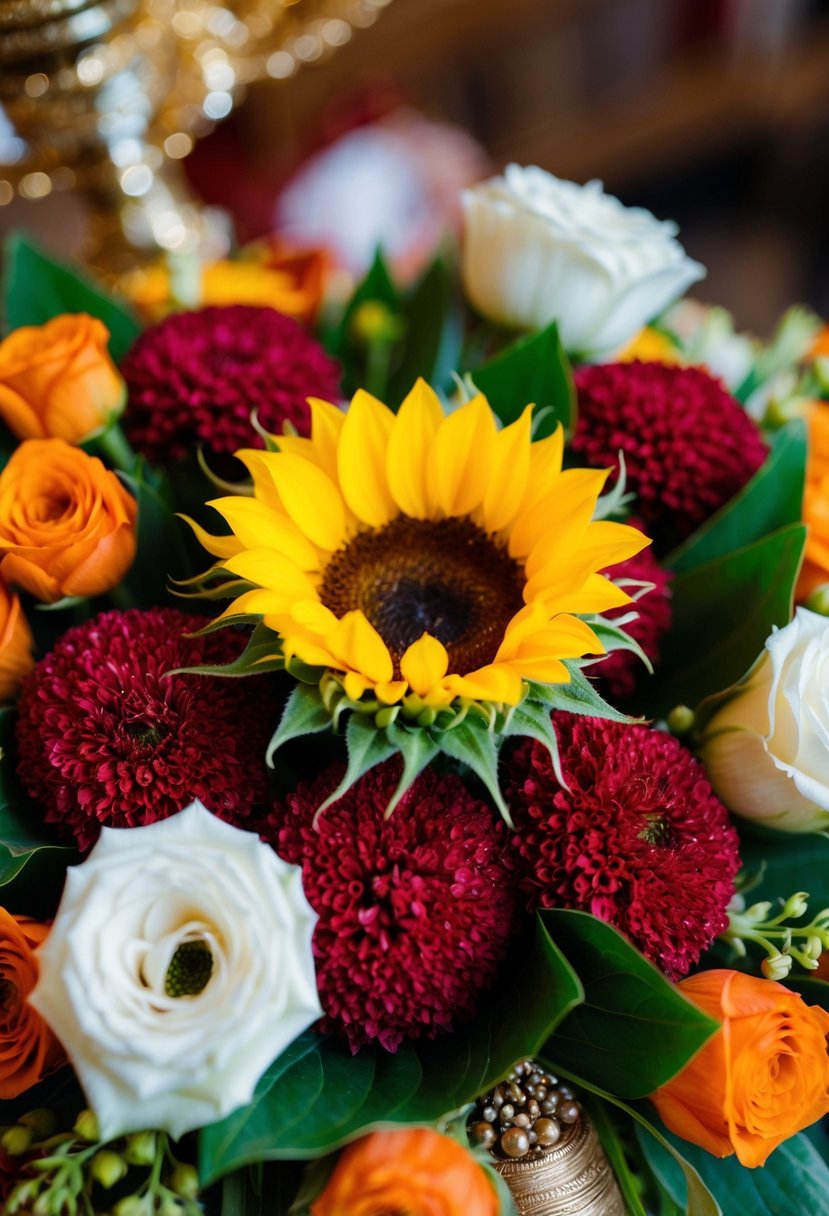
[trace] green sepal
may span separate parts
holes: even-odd
[[[386,811],[387,816],[393,813],[400,800],[419,775],[440,751],[440,746],[428,731],[421,728],[411,729],[392,721],[385,729],[387,738],[400,754],[403,760],[403,767],[400,780]]]
[[[510,828],[514,827],[508,808],[501,793],[498,781],[498,763],[501,740],[496,734],[474,718],[468,716],[461,724],[439,735],[440,750],[445,754],[467,765],[482,781],[500,813]]]
[[[605,700],[583,672],[580,661],[574,660],[565,660],[564,664],[570,675],[570,682],[566,684],[545,685],[534,683],[530,683],[530,698],[548,706],[550,712],[560,710],[602,719],[628,723],[635,721],[631,716],[616,709]]]
[[[331,715],[324,704],[318,687],[312,687],[300,682],[292,691],[285,706],[280,722],[269,744],[266,755],[266,763],[272,767],[276,751],[290,740],[309,734],[315,734],[332,727]]]
[[[242,677],[262,674],[284,669],[284,664],[277,636],[259,620],[245,648],[238,658],[226,664],[206,664],[174,669],[167,674],[184,674],[226,677]],[[196,636],[203,636],[220,628],[237,622],[235,621],[214,622],[197,632]]]
[[[395,751],[395,746],[389,739],[385,731],[378,730],[374,722],[364,715],[351,713],[346,726],[347,765],[345,773],[337,787],[319,807],[316,813],[317,817],[347,792],[350,787],[372,768],[391,757]]]

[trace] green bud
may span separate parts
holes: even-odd
[[[90,1176],[104,1188],[109,1189],[122,1179],[127,1171],[127,1165],[123,1157],[111,1150],[103,1149],[96,1153],[93,1157],[89,1167]]]
[[[18,1124],[7,1129],[0,1138],[0,1144],[10,1156],[22,1155],[28,1151],[32,1143],[32,1131],[28,1128]]]
[[[57,1126],[57,1120],[54,1112],[46,1108],[38,1108],[22,1115],[19,1120],[20,1124],[30,1129],[36,1141],[47,1139],[54,1134]]]
[[[131,1195],[120,1200],[113,1209],[113,1216],[149,1216],[150,1208],[147,1201],[147,1197],[140,1197],[135,1195]]]
[[[808,909],[808,893],[804,892],[797,892],[792,895],[786,900],[783,910],[783,915],[787,918],[791,918],[796,919],[804,915]]]
[[[71,1197],[66,1187],[55,1190],[49,1189],[41,1192],[35,1200],[31,1209],[33,1216],[58,1216],[64,1212],[64,1202],[69,1200]],[[69,1206],[67,1201],[67,1211]]]
[[[804,953],[813,960],[819,960],[822,954],[823,946],[819,935],[811,934],[807,939],[804,949]]]
[[[18,1184],[13,1188],[6,1201],[6,1211],[10,1216],[29,1208],[39,1191],[40,1181],[36,1179]]]
[[[769,901],[761,901],[748,907],[744,914],[745,919],[758,922],[763,922],[770,913],[773,904]]]
[[[418,725],[425,728],[432,726],[435,722],[437,717],[437,709],[427,706],[421,711],[416,720]]]
[[[178,1163],[175,1167],[169,1180],[169,1185],[174,1192],[185,1199],[195,1200],[199,1193],[199,1178],[196,1170],[192,1165],[184,1163]]]
[[[793,961],[790,955],[777,953],[779,954],[763,959],[761,965],[761,969],[765,978],[776,981],[780,981],[786,978],[791,970]]]
[[[687,706],[683,704],[674,707],[669,713],[667,717],[667,723],[669,731],[676,736],[683,736],[688,734],[692,729],[694,725],[695,717],[694,711]]]
[[[376,343],[394,343],[402,336],[405,322],[396,314],[381,300],[366,300],[357,307],[351,321],[351,334],[356,341],[365,346],[370,346]]]
[[[821,615],[829,616],[829,583],[825,583],[818,586],[805,601],[805,606],[810,610]]]
[[[375,724],[378,730],[383,730],[394,721],[399,712],[399,705],[385,707],[377,712],[375,716]]]
[[[73,1130],[80,1138],[89,1142],[97,1142],[100,1138],[100,1131],[98,1121],[94,1111],[87,1109],[80,1113],[75,1122]]]
[[[148,1166],[154,1162],[157,1151],[157,1137],[155,1132],[143,1131],[128,1136],[124,1153],[124,1159],[129,1165]]]

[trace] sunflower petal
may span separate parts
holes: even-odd
[[[427,696],[446,674],[448,663],[448,653],[441,642],[425,632],[418,640],[410,645],[402,656],[400,663],[401,674],[413,691],[422,697]]]
[[[318,398],[308,398],[312,417],[311,441],[313,446],[315,462],[331,479],[336,484],[338,480],[338,447],[346,415],[338,406]]]
[[[459,696],[511,705],[519,704],[523,693],[523,678],[515,668],[507,664],[495,662],[463,676],[456,675],[450,676],[447,682],[452,691]]]
[[[605,576],[600,574],[590,574],[580,588],[575,588],[569,593],[556,593],[548,602],[542,592],[539,597],[541,603],[550,603],[550,610],[562,613],[590,614],[606,612],[632,603],[633,597]]]
[[[528,405],[518,419],[496,434],[493,449],[491,473],[484,495],[482,517],[484,531],[497,532],[512,522],[519,510],[525,496],[530,467],[531,428],[533,405]]]
[[[288,558],[270,548],[247,549],[224,562],[224,566],[232,573],[262,588],[275,591],[287,597],[292,604],[297,599],[312,599],[316,593],[315,585],[304,571]]]
[[[496,432],[492,412],[483,395],[478,395],[444,419],[435,438],[433,449],[433,466],[429,473],[434,479],[439,505],[446,516],[469,514],[483,502],[491,472]]]
[[[420,377],[414,387],[404,400],[396,416],[389,440],[386,466],[389,487],[396,504],[403,513],[418,519],[432,519],[438,516],[438,504],[430,468],[430,457],[433,443],[444,416],[438,396]]]
[[[538,499],[530,508],[522,510],[511,531],[508,546],[511,557],[524,558],[531,554],[538,564],[543,564],[533,551],[536,546],[555,537],[568,527],[577,527],[583,532],[592,518],[596,503],[611,470],[573,469],[564,472],[557,477],[551,492]]]
[[[564,450],[564,429],[560,423],[553,434],[532,444],[530,454],[530,470],[523,510],[528,510],[538,499],[548,493],[557,475],[561,473]]]
[[[353,610],[346,613],[337,623],[336,628],[327,640],[339,659],[343,669],[362,673],[373,683],[389,682],[393,676],[393,666],[390,653],[382,638],[361,611]]]
[[[320,570],[320,558],[318,552],[291,519],[256,499],[236,496],[229,496],[224,498],[212,500],[209,504],[220,513],[232,529],[237,541],[236,553],[243,549],[269,549],[289,559],[302,570]]]
[[[338,488],[325,473],[310,461],[288,453],[278,453],[273,456],[271,467],[285,511],[303,534],[323,550],[332,551],[341,545],[345,537],[346,521],[344,504]]]
[[[370,527],[382,527],[399,513],[390,491],[386,469],[389,440],[395,417],[386,406],[366,392],[361,390],[356,393],[346,414],[340,437],[337,456],[339,483],[345,500],[358,519]]]
[[[183,513],[178,516],[185,521],[192,529],[198,542],[212,555],[221,558],[227,558],[243,550],[244,546],[236,535],[227,535],[215,536],[209,533],[193,519]]]

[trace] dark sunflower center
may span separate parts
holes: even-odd
[[[338,618],[353,610],[361,610],[381,636],[391,652],[397,675],[402,654],[426,632],[440,641],[449,652],[449,672],[468,673],[494,660],[509,621],[523,606],[524,571],[495,540],[467,518],[454,518],[441,521],[422,521],[401,515],[383,528],[361,532],[344,549],[336,553],[325,570],[319,598]]]

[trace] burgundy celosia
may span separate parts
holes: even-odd
[[[238,680],[212,676],[164,675],[178,667],[230,663],[243,650],[245,638],[227,629],[194,639],[182,635],[204,626],[204,619],[169,609],[110,611],[67,631],[27,678],[21,693],[17,725],[18,771],[24,785],[65,840],[73,837],[83,851],[95,842],[103,825],[118,827],[143,825],[168,817],[198,797],[215,815],[243,826],[255,803],[264,801],[267,780],[264,755],[273,719],[269,681],[260,677]]]
[[[263,442],[251,424],[251,413],[255,410],[260,424],[271,433],[280,434],[286,421],[302,434],[308,434],[310,424],[309,395],[335,401],[339,394],[340,368],[296,321],[268,307],[236,305],[172,314],[138,338],[120,367],[128,387],[128,406],[122,420],[131,443],[152,462],[183,456],[201,443],[216,453],[233,453],[243,447],[261,447]]]
[[[610,620],[622,618],[634,610],[638,618],[623,626],[625,632],[638,643],[654,665],[659,662],[661,641],[671,627],[672,613],[669,585],[672,575],[660,565],[651,546],[632,557],[605,571],[614,581],[629,580],[653,584],[652,588],[637,598],[634,604],[605,612],[604,616]],[[628,698],[632,694],[646,670],[640,658],[629,650],[615,650],[590,669],[604,680],[611,700]],[[638,519],[629,519],[628,523],[644,532],[644,525]],[[630,594],[639,594],[632,588],[627,588]]]
[[[616,466],[620,449],[624,453],[628,487],[637,497],[636,511],[644,519],[648,533],[657,539],[661,549],[687,536],[742,488],[763,463],[767,450],[756,424],[722,384],[702,369],[633,362],[583,367],[576,372],[579,416],[572,442],[573,451],[593,468]]]
[[[321,1029],[344,1032],[353,1050],[374,1039],[391,1052],[405,1039],[434,1036],[473,1014],[482,990],[492,984],[514,922],[516,905],[509,872],[502,860],[507,838],[504,824],[454,776],[439,776],[428,769],[416,780],[389,819],[384,815],[401,773],[395,759],[369,771],[312,824],[318,808],[338,785],[344,769],[336,765],[314,781],[303,783],[270,816],[270,836],[282,858],[302,866],[305,895],[320,917],[313,936],[319,994],[326,1015]]]
[[[556,713],[554,719],[566,789],[557,782],[548,750],[536,742],[523,742],[509,764],[503,787],[517,829],[511,841],[520,885],[528,907],[564,907],[584,910],[617,927],[673,980],[684,975],[728,923],[726,908],[734,892],[734,879],[739,868],[738,838],[724,806],[716,798],[700,764],[674,737],[650,727]]]

